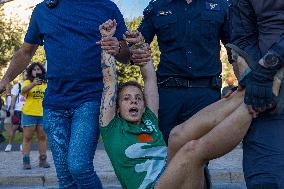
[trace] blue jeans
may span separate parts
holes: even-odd
[[[101,189],[102,185],[94,170],[93,161],[99,135],[99,110],[100,102],[85,102],[78,107],[66,110],[44,109],[44,129],[47,135],[50,148],[51,149],[59,183],[59,188],[92,188]]]

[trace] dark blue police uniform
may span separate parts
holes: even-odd
[[[283,189],[284,187],[284,130],[284,110],[281,111],[276,114],[267,113],[254,119],[243,141],[243,164],[244,174],[247,186],[248,189]],[[232,42],[237,46],[243,50],[249,55],[250,59],[254,61],[254,66],[258,63],[259,59],[263,57],[268,51],[273,51],[278,55],[283,66],[284,56],[284,0],[232,0],[232,28]],[[284,99],[284,94],[282,93],[279,95]]]
[[[199,110],[216,101],[220,98],[220,90],[221,82],[220,75],[221,71],[220,52],[220,39],[225,43],[229,41],[228,20],[228,6],[227,1],[221,0],[194,0],[189,4],[184,0],[153,0],[144,11],[144,18],[138,30],[142,33],[147,43],[150,43],[155,35],[157,35],[158,42],[161,53],[157,73],[158,80],[160,101],[159,116],[159,126],[164,136],[166,142],[170,132],[173,127],[185,121]]]
[[[220,75],[221,71],[220,52],[220,39],[225,43],[229,42],[228,2],[223,0],[194,0],[189,4],[184,0],[152,0],[149,5],[144,11],[144,18],[138,30],[142,33],[147,43],[151,43],[156,34],[161,54],[157,72],[160,104],[159,109],[159,127],[163,135],[166,142],[173,127],[185,121],[197,112],[212,103],[220,99],[220,94],[221,80]],[[208,174],[206,174],[207,185],[210,189]]]

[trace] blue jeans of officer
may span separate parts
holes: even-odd
[[[258,118],[253,121],[248,132],[243,141],[243,166],[246,183],[248,189],[284,189],[284,111],[281,115],[267,115]]]
[[[78,107],[73,109],[64,110],[44,109],[44,129],[47,135],[50,148],[51,149],[59,183],[59,188],[92,188],[101,189],[102,187],[101,183],[95,171],[94,172],[93,160],[99,135],[99,110],[100,102],[85,102]]]

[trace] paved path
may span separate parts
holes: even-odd
[[[20,189],[37,188],[39,189],[44,188],[56,188],[56,184],[57,182],[54,165],[50,151],[47,152],[48,160],[51,164],[51,168],[46,169],[38,167],[38,151],[31,151],[31,160],[32,170],[22,170],[22,156],[19,151],[3,152],[3,145],[0,149],[0,188],[7,189]],[[230,153],[218,159],[210,161],[209,167],[214,185],[213,189],[245,189],[245,188],[241,166],[242,154],[242,150],[238,147]],[[102,181],[105,189],[119,189],[121,188],[105,151],[101,144],[99,145],[94,161],[94,165],[97,172]]]

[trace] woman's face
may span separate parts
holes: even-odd
[[[23,80],[27,80],[28,76],[27,71],[24,71],[22,77],[23,75]]]
[[[32,76],[35,78],[37,74],[42,74],[42,71],[40,67],[36,65],[33,69],[32,72]]]
[[[123,89],[122,90],[119,95],[118,110],[119,115],[123,118],[128,121],[136,124],[140,124],[141,122],[141,118],[145,110],[145,104],[143,96],[143,94],[140,89],[134,86],[128,86]]]

